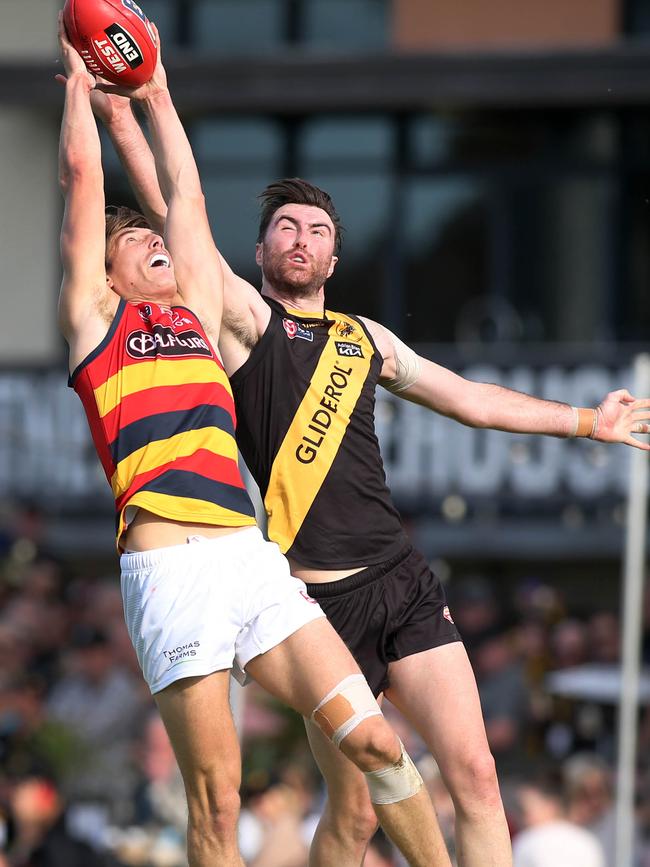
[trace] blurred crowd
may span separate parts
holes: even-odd
[[[125,629],[117,574],[94,574],[91,567],[76,570],[41,551],[27,515],[20,527],[0,537],[0,867],[183,867],[186,812],[182,783],[166,733],[142,678]],[[614,610],[592,610],[579,617],[567,609],[561,590],[538,581],[524,580],[509,593],[483,576],[453,576],[448,584],[449,602],[475,668],[491,746],[497,762],[515,850],[515,867],[614,866],[614,817],[615,707],[610,697],[582,694],[578,678],[575,693],[555,694],[548,681],[553,672],[579,672],[583,666],[617,667],[620,650],[620,622]],[[252,685],[232,698],[244,745],[240,836],[242,852],[248,867],[304,867],[325,794],[309,753],[300,720]],[[407,723],[387,704],[386,712],[416,761],[431,793],[452,855],[454,808],[434,762]],[[650,867],[650,714],[645,707],[641,714],[634,867]],[[368,851],[364,867],[403,867],[389,842],[379,832]],[[650,603],[645,610],[644,662],[650,663]]]

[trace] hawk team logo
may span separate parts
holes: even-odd
[[[336,325],[336,334],[340,337],[357,342],[362,341],[362,334],[360,334],[357,328],[348,322],[340,321]]]
[[[451,617],[449,606],[444,606],[443,611],[443,617],[450,623],[455,625],[452,616]]]

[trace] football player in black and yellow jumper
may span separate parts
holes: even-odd
[[[224,312],[219,344],[232,383],[238,419],[238,443],[265,501],[269,532],[352,651],[376,696],[386,696],[416,728],[434,755],[455,804],[458,861],[461,867],[506,867],[512,863],[510,842],[493,760],[486,737],[474,676],[441,586],[420,554],[411,547],[388,490],[374,427],[374,393],[377,385],[469,426],[564,437],[581,436],[648,449],[631,434],[648,432],[648,400],[636,400],[625,390],[610,393],[597,408],[581,408],[537,398],[496,385],[469,381],[417,354],[384,326],[368,319],[327,309],[324,286],[337,264],[341,238],[340,220],[327,192],[296,178],[275,182],[264,190],[256,256],[263,275],[261,293],[232,272],[224,259]],[[312,846],[311,867],[359,867],[376,823],[360,774],[311,724],[307,724],[312,750],[328,784],[329,799]],[[131,177],[138,198],[152,220],[160,219],[166,208],[143,154],[147,149],[135,125],[122,119],[109,130]]]

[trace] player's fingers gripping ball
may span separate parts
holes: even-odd
[[[154,29],[139,5],[133,0],[67,0],[63,11],[65,26],[71,43],[81,56],[91,72],[119,85],[136,88],[150,80],[156,67],[157,55],[156,35]]]

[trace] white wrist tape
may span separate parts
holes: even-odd
[[[311,714],[311,719],[338,748],[344,738],[362,722],[372,716],[382,716],[382,711],[364,677],[360,674],[355,674],[347,677],[330,692],[325,697]]]
[[[421,789],[423,781],[416,767],[400,742],[402,751],[400,759],[394,764],[386,768],[365,773],[372,804],[393,804],[411,797]]]
[[[400,340],[394,334],[390,335],[393,344],[394,354],[396,365],[396,375],[393,379],[381,382],[382,386],[393,393],[399,393],[407,389],[417,381],[421,371],[421,365],[419,356],[409,347]]]

